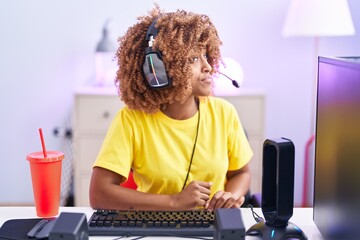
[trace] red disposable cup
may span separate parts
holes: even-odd
[[[62,161],[64,158],[64,153],[57,151],[47,151],[45,158],[43,152],[36,152],[28,154],[26,159],[29,161],[30,165],[31,174],[34,197],[36,210],[38,217],[52,217],[57,215],[59,210],[60,200],[61,173],[62,165]]]

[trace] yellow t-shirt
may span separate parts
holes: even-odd
[[[191,118],[184,120],[176,120],[168,117],[160,111],[154,114],[147,114],[141,111],[132,110],[125,106],[114,119],[105,138],[98,156],[93,166],[101,167],[127,177],[131,168],[134,173],[134,180],[138,186],[137,191],[160,194],[172,194],[181,192],[186,177],[195,141],[196,131],[199,123],[198,135],[189,176],[186,185],[195,180],[212,182],[211,196],[219,190],[224,190],[227,171],[239,169],[249,162],[253,154],[234,106],[224,99],[213,97],[201,97],[199,103],[199,111]]]

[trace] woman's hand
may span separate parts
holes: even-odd
[[[194,208],[200,207],[204,207],[209,200],[210,198],[210,190],[212,183],[208,182],[197,181],[193,181],[185,187],[180,193],[173,195],[173,199],[174,203],[176,209],[181,210],[196,209]]]
[[[227,172],[227,182],[225,186],[225,190],[223,191],[221,190],[215,193],[211,200],[205,205],[205,209],[210,210],[208,211],[213,211],[218,208],[239,208],[244,203],[245,199],[244,195],[249,191],[250,183],[250,170],[247,164],[240,169]]]
[[[214,195],[211,200],[206,203],[205,208],[206,209],[210,211],[213,211],[218,208],[240,208],[240,207],[244,202],[246,197],[242,196],[236,196],[230,192],[221,191],[217,191]]]

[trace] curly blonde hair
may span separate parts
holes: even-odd
[[[176,101],[183,102],[192,94],[192,88],[191,81],[192,73],[190,69],[191,58],[200,56],[205,49],[208,61],[212,68],[211,74],[217,71],[221,59],[220,48],[221,43],[216,29],[208,16],[189,12],[182,10],[177,10],[176,12],[164,13],[156,3],[155,7],[145,16],[138,17],[138,22],[127,30],[126,34],[118,39],[119,45],[116,55],[119,67],[115,81],[120,97],[129,108],[143,111],[147,113],[154,113],[158,111],[162,105]],[[172,86],[162,89],[153,89],[147,84],[143,74],[143,65],[145,57],[145,49],[148,45],[146,38],[146,34],[149,27],[153,20],[158,17],[155,27],[159,30],[154,43],[153,48],[161,51],[164,64],[168,75],[172,80]]]

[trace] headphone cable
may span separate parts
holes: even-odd
[[[197,100],[198,106],[198,117],[196,133],[195,140],[191,156],[189,165],[186,177],[183,185],[182,190],[185,188],[186,184],[186,183],[188,179],[192,164],[194,154],[197,142],[199,130],[200,120],[200,104]]]

